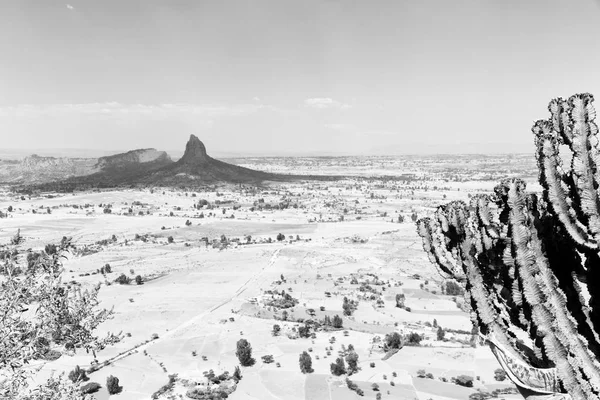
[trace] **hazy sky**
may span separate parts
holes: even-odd
[[[600,96],[600,4],[592,0],[411,0],[236,0],[163,0],[0,0],[0,148],[82,148],[117,150],[150,147],[165,150],[182,150],[190,134],[196,134],[211,151],[252,154],[311,153],[394,154],[409,153],[532,152],[532,121],[547,117],[547,103],[551,98],[586,91]]]

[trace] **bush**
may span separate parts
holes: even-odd
[[[455,383],[458,385],[466,387],[473,387],[473,377],[466,375],[461,375],[457,377],[456,378]]]
[[[335,363],[331,363],[330,366],[331,373],[336,376],[340,376],[341,375],[346,374],[346,369],[344,361],[344,359],[340,357],[338,357]]]
[[[412,332],[408,335],[407,340],[407,345],[411,345],[416,346],[420,345],[422,338],[419,334],[415,332]]]
[[[278,324],[274,324],[272,330],[272,336],[279,336],[280,332],[281,332],[281,328]]]
[[[445,333],[444,329],[440,326],[437,331],[437,340],[439,341],[443,341],[445,337]]]
[[[143,278],[139,275],[138,274],[135,278],[135,281],[137,285],[139,285],[143,284]]]
[[[72,382],[76,383],[80,381],[86,381],[89,379],[86,374],[85,370],[81,369],[78,364],[68,375],[68,377]]]
[[[131,278],[124,274],[121,274],[115,281],[115,282],[120,284],[123,285],[129,284],[131,282]]]
[[[80,389],[83,394],[89,394],[97,392],[101,387],[101,385],[95,382],[90,382],[80,388]]]
[[[111,395],[120,393],[122,390],[122,386],[119,386],[119,380],[118,378],[111,375],[107,377],[106,386],[109,394]]]
[[[359,358],[357,353],[353,351],[350,351],[346,357],[346,362],[348,366],[348,373],[351,374],[356,373],[358,370],[358,358]]]
[[[276,238],[277,238],[278,241],[281,241],[285,240],[285,235],[281,233],[279,233]]]
[[[337,329],[339,329],[343,328],[343,322],[342,318],[338,315],[337,314],[333,317],[332,322],[332,326]]]
[[[396,294],[396,298],[395,296],[396,302],[396,307],[400,308],[404,308],[405,304],[405,295],[403,294]]]
[[[237,343],[237,349],[236,354],[242,366],[251,366],[255,364],[255,360],[252,356],[252,349],[250,343],[245,339],[240,339]]]
[[[232,377],[236,384],[237,383],[242,379],[242,377],[241,372],[239,366],[236,366]]]
[[[395,332],[388,334],[385,336],[384,347],[386,350],[394,349],[398,349],[402,348],[402,340],[401,336],[398,332]]]
[[[167,237],[168,243],[173,243],[174,241],[174,240],[173,236],[170,236],[168,238]]]
[[[265,363],[269,364],[274,362],[274,359],[272,355],[266,355],[262,356],[262,361]]]
[[[507,376],[506,372],[501,368],[499,368],[494,371],[494,379],[497,381],[501,381],[499,382],[506,380]]]
[[[305,351],[299,355],[299,364],[301,372],[305,374],[314,372],[313,368],[312,367],[312,359],[310,355]]]

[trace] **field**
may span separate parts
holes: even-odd
[[[493,373],[499,366],[489,350],[471,334],[472,326],[462,296],[447,293],[447,283],[426,258],[413,222],[446,201],[470,199],[471,194],[490,191],[502,175],[491,172],[504,162],[504,172],[534,180],[531,167],[519,158],[464,157],[456,164],[448,162],[446,170],[426,159],[371,159],[360,163],[328,158],[307,160],[285,159],[270,160],[266,169],[260,159],[236,160],[242,166],[280,172],[313,173],[317,170],[357,175],[356,179],[323,183],[268,184],[259,188],[242,185],[219,186],[196,191],[155,188],[22,196],[6,190],[0,193],[0,210],[13,209],[1,220],[0,241],[7,242],[19,228],[26,248],[41,249],[65,236],[71,237],[77,249],[64,260],[64,279],[85,289],[100,284],[101,307],[114,308],[115,317],[101,325],[99,334],[122,332],[122,341],[93,355],[82,352],[32,367],[41,369],[36,377],[40,382],[51,375],[97,364],[89,378],[103,386],[95,398],[148,399],[176,374],[173,385],[155,398],[185,398],[190,389],[207,390],[207,371],[232,373],[240,363],[236,354],[236,342],[244,338],[251,344],[255,365],[241,368],[242,378],[228,398],[267,400],[281,399],[334,400],[361,398],[345,383],[348,376],[364,393],[364,398],[417,399],[467,399],[473,393],[513,388],[509,380],[497,381]],[[358,372],[334,376],[329,366],[341,355],[347,355],[352,344],[358,357]],[[386,335],[396,332],[406,339],[415,333],[420,339],[393,350],[384,346]],[[104,386],[108,375],[118,376],[124,391],[111,397]],[[302,374],[298,357],[304,350],[311,356],[314,373]],[[472,388],[459,385],[452,381],[463,374],[472,377]],[[323,322],[341,316],[341,329]],[[132,281],[123,285],[115,281],[123,274]],[[371,168],[379,170],[375,178],[364,175]],[[352,304],[344,310],[344,297]],[[300,337],[305,326],[308,337]],[[517,398],[512,393],[500,398]]]

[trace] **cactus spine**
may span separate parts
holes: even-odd
[[[430,260],[446,275],[464,283],[472,310],[472,318],[484,337],[492,338],[518,360],[530,366],[555,373],[558,393],[552,395],[542,390],[538,393],[516,382],[525,397],[544,394],[554,398],[600,399],[600,155],[592,94],[577,94],[566,100],[559,98],[549,103],[550,119],[537,121],[533,126],[540,183],[543,189],[541,196],[526,192],[526,183],[517,179],[508,179],[501,182],[490,195],[475,195],[468,204],[456,201],[439,207],[432,216],[417,221],[418,231]],[[563,165],[564,154],[571,158],[567,167]]]

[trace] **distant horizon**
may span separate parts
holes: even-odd
[[[182,147],[191,133],[201,137],[211,152],[243,154],[467,154],[516,153],[534,148],[530,130],[535,120],[549,118],[547,106],[551,99],[585,92],[600,95],[599,53],[594,51],[600,32],[600,8],[597,0],[532,0],[524,2],[463,0],[382,1],[305,0],[296,2],[275,0],[236,1],[98,0],[47,1],[4,1],[0,8],[5,23],[0,24],[0,77],[0,141],[18,149],[64,147],[105,151],[143,147],[161,149]],[[556,57],[557,49],[566,49],[568,56]],[[577,29],[565,21],[577,21]]]
[[[405,157],[420,156],[426,157],[439,156],[476,156],[480,155],[499,156],[508,155],[520,156],[529,155],[534,157],[533,152],[483,152],[479,153],[475,152],[461,153],[412,153],[368,154],[334,153],[325,152],[303,153],[282,152],[277,154],[261,153],[240,153],[217,151],[212,152],[208,150],[208,155],[214,158],[264,158],[283,157],[314,158],[323,157]],[[41,157],[70,158],[96,158],[125,153],[129,151],[145,149],[154,149],[158,151],[164,151],[175,161],[184,155],[184,150],[165,150],[148,147],[141,147],[136,149],[122,150],[105,150],[78,148],[50,148],[28,149],[0,148],[0,159],[11,160],[21,160],[32,155],[36,155]]]

